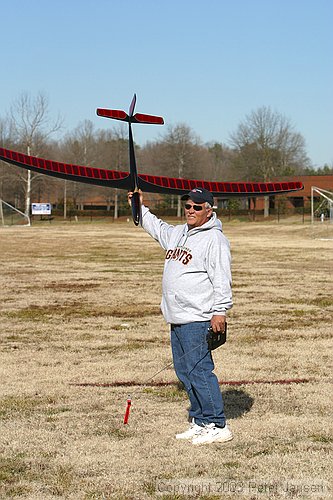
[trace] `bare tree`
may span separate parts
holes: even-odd
[[[10,108],[11,122],[15,139],[19,146],[29,155],[39,156],[49,137],[61,128],[62,120],[59,116],[55,121],[50,121],[48,100],[44,94],[40,92],[33,98],[26,92],[20,95]],[[25,174],[20,175],[25,184],[25,214],[29,216],[30,210],[30,206],[32,183],[40,174],[32,174],[30,170]]]
[[[98,132],[97,137],[99,148],[98,157],[101,164],[113,170],[128,170],[128,136],[127,129],[122,123],[119,127],[114,127],[113,129],[106,131],[102,130]],[[119,214],[119,189],[115,188],[113,189],[107,188],[105,191],[107,205],[107,209],[110,209],[112,196],[114,203],[114,218],[117,219]]]
[[[168,127],[166,134],[163,136],[161,145],[162,147],[163,155],[159,162],[162,171],[167,172],[167,175],[173,175],[180,178],[187,177],[196,177],[196,172],[201,169],[198,168],[199,152],[201,145],[200,139],[192,130],[189,126],[183,123],[179,123]],[[181,217],[181,201],[179,196],[178,198],[177,209],[177,216]]]
[[[7,162],[0,161],[0,199],[9,203],[15,207],[19,206],[20,195],[22,194],[21,183],[19,176],[21,172],[18,167],[9,166]],[[13,148],[15,144],[12,124],[10,117],[6,116],[5,118],[0,118],[0,146],[7,148]]]
[[[268,107],[264,106],[255,111],[252,111],[238,127],[236,131],[230,135],[230,139],[231,145],[236,149],[236,155],[233,164],[239,175],[242,180],[261,180],[265,182],[272,180],[278,176],[295,174],[308,164],[309,160],[306,153],[304,138],[298,133],[294,129],[293,125],[285,116],[273,111]],[[265,198],[265,215],[268,215],[269,204],[268,197]]]
[[[74,164],[91,166],[95,166],[96,155],[97,151],[96,136],[93,123],[89,120],[84,120],[70,133],[66,135],[62,142],[62,146],[63,158],[68,162]],[[67,205],[71,204],[75,208],[79,205],[83,205],[84,199],[88,193],[90,194],[92,190],[92,186],[72,181],[63,180],[63,187],[64,219],[67,217]]]
[[[207,174],[208,174],[210,180],[224,181],[228,181],[232,180],[233,175],[232,168],[232,161],[234,156],[234,152],[230,148],[226,146],[221,143],[214,142],[206,145],[207,149],[208,157],[208,163],[207,161],[208,170]]]
[[[71,133],[66,136],[63,142],[63,149],[66,160],[72,163],[107,168],[114,170],[127,170],[128,141],[125,135],[125,128],[121,127],[114,130],[94,130],[92,122],[85,120]],[[67,194],[72,197],[74,206],[80,199],[82,204],[83,197],[87,195],[88,192],[90,196],[97,194],[104,197],[109,211],[114,201],[114,217],[118,218],[119,189],[114,189],[85,185],[73,182],[68,185]]]
[[[9,142],[10,142],[10,128],[8,119],[6,120],[7,119],[0,118],[0,145],[3,147],[7,147]],[[3,199],[5,181],[7,174],[6,164],[4,162],[0,162],[0,199]]]

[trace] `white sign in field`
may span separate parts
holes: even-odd
[[[32,215],[51,215],[51,211],[52,207],[50,203],[32,203],[31,207],[31,211]]]

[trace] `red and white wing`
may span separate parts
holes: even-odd
[[[203,187],[211,191],[214,197],[228,198],[233,197],[253,197],[286,193],[303,189],[302,183],[297,181],[287,182],[220,182],[178,178],[145,174],[138,174],[139,188],[144,192],[163,193],[181,195],[196,187]],[[3,148],[0,148],[0,159],[16,166],[51,176],[78,182],[88,183],[105,187],[111,187],[129,190],[131,185],[129,172],[77,165],[49,160],[28,155]]]

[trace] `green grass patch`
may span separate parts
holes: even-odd
[[[19,454],[13,457],[6,457],[0,456],[0,482],[12,483],[16,481],[20,477],[24,476],[28,469],[28,466],[24,460],[23,461],[24,454]]]
[[[290,298],[284,297],[277,297],[275,300],[276,303],[282,304],[303,305],[314,306],[324,308],[329,307],[333,305],[333,297],[328,295],[324,295],[318,294],[315,298],[301,297],[295,297]]]
[[[72,466],[66,464],[62,464],[57,466],[53,469],[46,471],[45,475],[44,480],[46,484],[44,490],[54,496],[63,497],[71,491],[75,478],[74,470]]]
[[[176,385],[165,386],[157,387],[148,387],[144,389],[144,392],[170,402],[186,400],[188,395],[181,385],[177,383]]]
[[[25,456],[22,452],[12,457],[8,457],[0,456],[0,498],[14,498],[26,495],[30,492],[30,487],[20,484],[16,484],[30,479],[30,465],[24,460]]]
[[[311,300],[310,299],[310,303],[316,306],[325,308],[326,307],[333,306],[333,297],[331,296],[317,296],[317,297]]]
[[[140,318],[148,316],[160,316],[161,312],[159,307],[144,302],[131,304],[125,303],[118,305],[108,307],[102,306],[89,307],[89,305],[81,302],[70,302],[66,304],[50,304],[46,306],[34,305],[14,311],[5,312],[2,314],[8,318],[23,321],[43,322],[50,321],[55,318],[59,321],[59,318],[67,319],[72,318],[107,317],[124,318]]]
[[[322,434],[314,434],[308,437],[314,442],[323,443],[331,443],[333,440],[331,436],[324,435]]]
[[[239,468],[242,465],[239,462],[235,461],[228,461],[223,464],[224,466],[225,467],[229,469]]]
[[[107,344],[93,348],[93,350],[101,352],[112,353],[117,354],[115,353],[119,353],[133,351],[140,349],[142,349],[145,347],[143,342],[137,341],[127,341],[124,343],[120,343],[116,345],[112,344]]]
[[[16,416],[26,417],[34,412],[36,408],[40,407],[45,401],[38,397],[28,396],[6,396],[0,399],[0,419],[4,419]]]
[[[67,412],[71,410],[69,407],[63,405],[63,401],[60,403],[51,397],[31,396],[26,396],[11,395],[0,398],[0,419],[19,418],[25,418],[37,412],[47,416]]]

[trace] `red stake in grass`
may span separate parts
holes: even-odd
[[[126,409],[124,417],[124,422],[122,423],[127,424],[128,422],[129,416],[131,404],[131,398],[129,397],[128,396]]]

